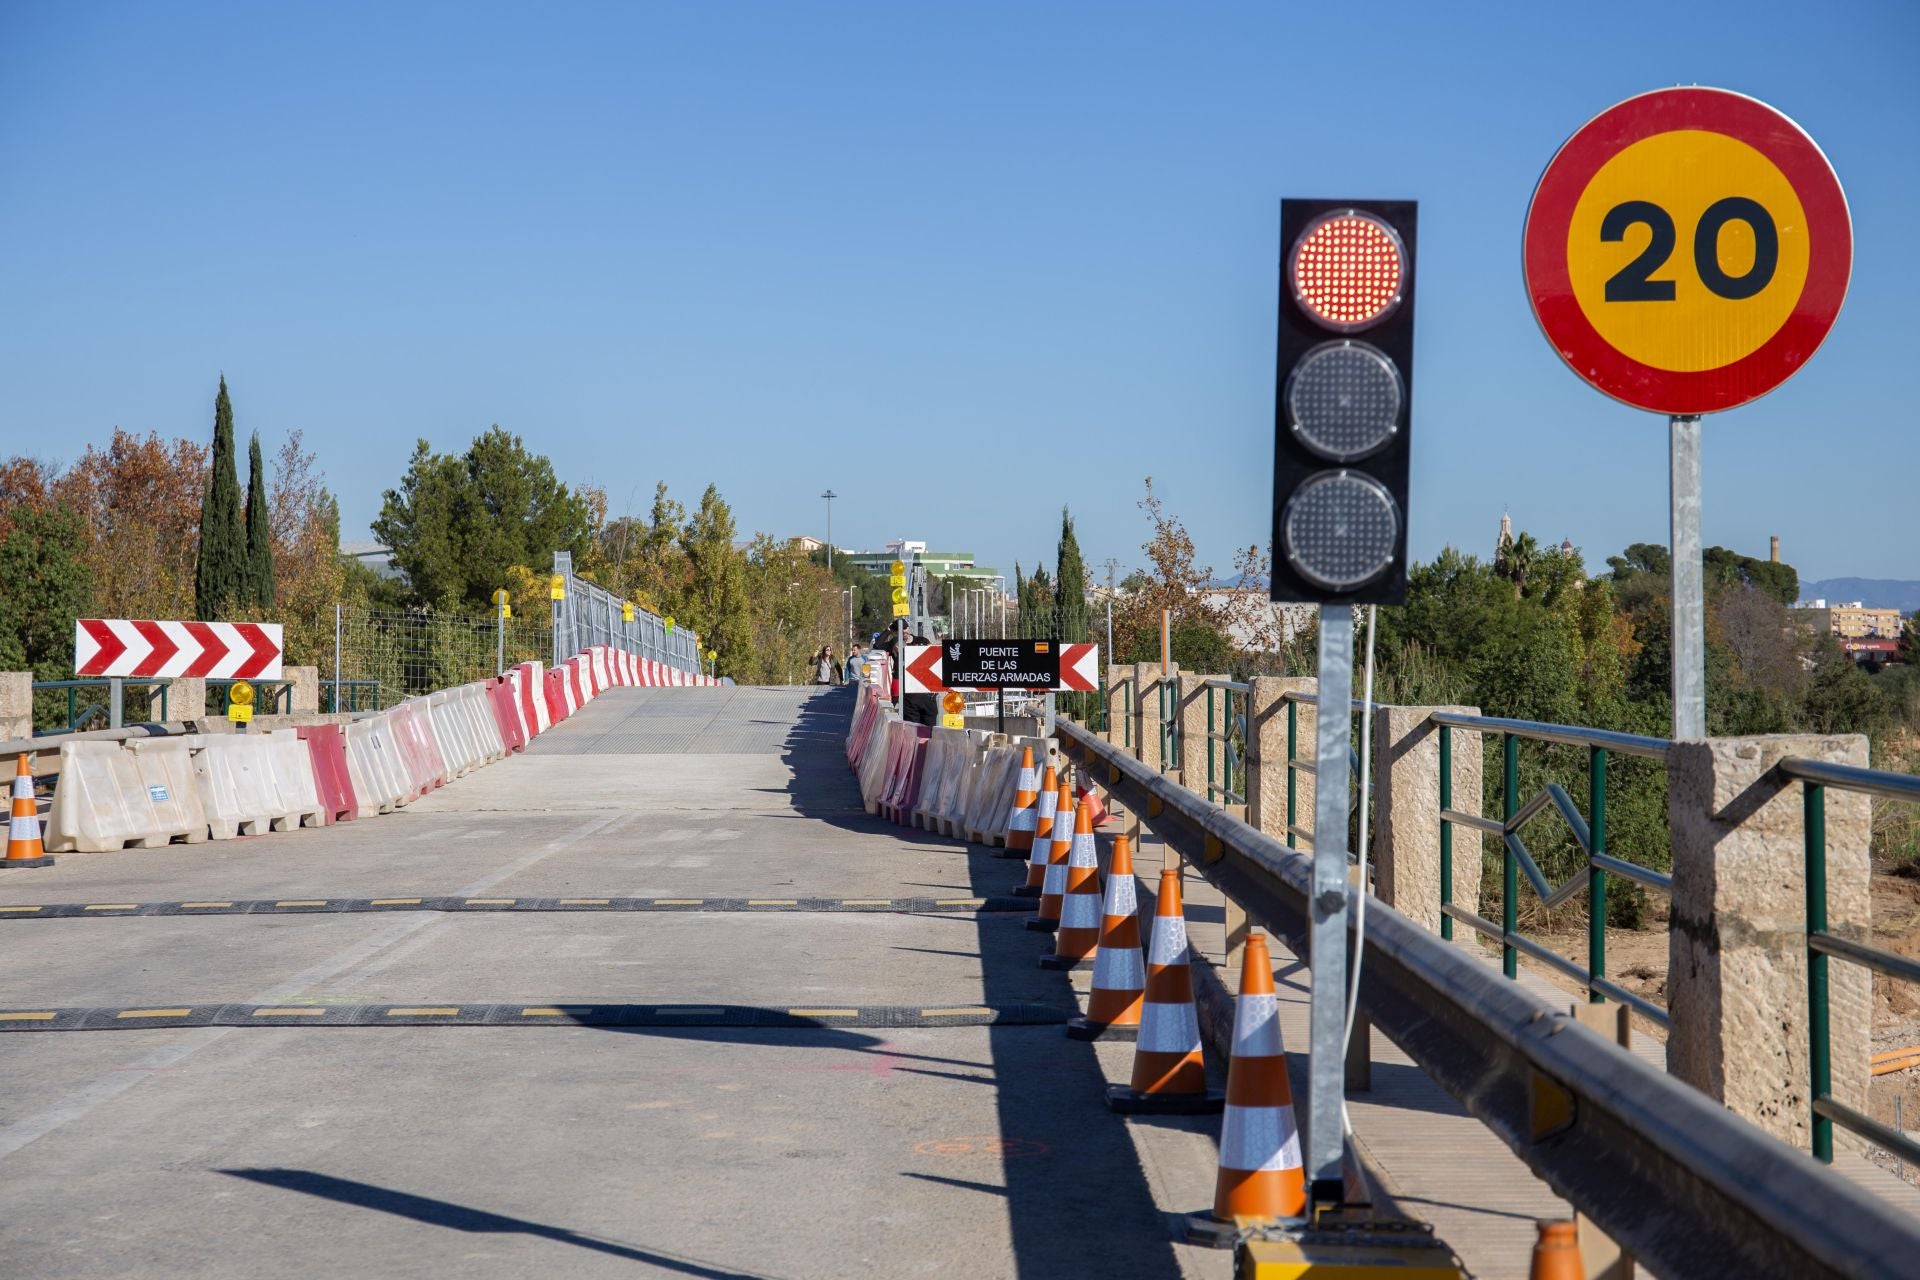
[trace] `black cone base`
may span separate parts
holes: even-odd
[[[1036,917],[1025,922],[1025,928],[1030,931],[1053,933],[1057,931],[1059,924],[1058,919],[1045,919]]]
[[[1037,898],[1041,896],[1042,890],[1040,886],[1021,885],[1014,888],[1011,892],[1012,896],[1023,898]]]
[[[1153,1094],[1139,1093],[1127,1086],[1110,1085],[1107,1090],[1107,1105],[1114,1113],[1133,1115],[1196,1115],[1221,1113],[1225,1104],[1224,1090],[1212,1089],[1203,1094]]]
[[[1090,968],[1092,963],[1091,957],[1078,959],[1060,956],[1049,952],[1041,955],[1038,960],[1039,967],[1046,970],[1063,971],[1081,970]]]
[[[8,858],[0,859],[0,869],[22,869],[53,866],[55,862],[55,858],[49,854],[36,858]]]
[[[1079,1041],[1104,1041],[1132,1043],[1137,1041],[1138,1025],[1116,1025],[1095,1022],[1083,1015],[1070,1018],[1066,1024],[1066,1037]]]

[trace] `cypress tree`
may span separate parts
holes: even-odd
[[[250,471],[245,519],[245,549],[248,568],[247,590],[242,598],[264,610],[271,610],[276,602],[271,531],[260,442],[256,431],[251,437],[249,457]]]
[[[246,599],[247,561],[237,474],[232,409],[223,375],[216,400],[214,440],[210,472],[202,503],[195,588],[196,612],[200,620],[215,620],[236,603]]]
[[[1063,506],[1061,538],[1058,544],[1055,580],[1057,638],[1064,642],[1083,642],[1087,640],[1090,621],[1087,597],[1087,574],[1069,511]]]

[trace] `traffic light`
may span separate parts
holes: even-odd
[[[1282,282],[1279,291],[1271,599],[1324,604],[1401,604],[1406,599],[1409,456],[1417,202],[1284,199],[1281,211]]]

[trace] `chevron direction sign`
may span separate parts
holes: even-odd
[[[97,619],[78,619],[75,625],[75,673],[79,677],[258,679],[277,680],[283,677],[283,630],[280,624]]]
[[[948,639],[939,645],[907,646],[905,670],[907,692],[937,693],[950,689],[1009,689],[1066,691],[1098,689],[1098,645],[1031,639]]]

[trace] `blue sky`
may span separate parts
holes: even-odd
[[[1283,195],[1414,197],[1422,201],[1412,536],[1423,559],[1448,542],[1486,553],[1503,507],[1545,541],[1570,536],[1595,563],[1631,540],[1665,540],[1665,423],[1607,401],[1568,374],[1536,331],[1519,278],[1520,224],[1538,171],[1569,132],[1619,98],[1676,82],[1721,85],[1765,98],[1802,122],[1833,160],[1851,201],[1857,247],[1851,295],[1825,348],[1773,396],[1707,423],[1705,537],[1762,556],[1773,532],[1805,576],[1920,577],[1914,506],[1915,209],[1920,207],[1920,8],[1905,4],[567,4],[70,4],[6,0],[0,21],[0,451],[69,459],[115,427],[209,436],[216,375],[228,374],[241,430],[306,432],[358,537],[419,436],[453,450],[496,421],[552,457],[563,478],[604,485],[614,510],[643,510],[657,479],[687,500],[717,482],[746,529],[822,533],[821,489],[835,488],[835,541],[865,547],[902,534],[969,548],[1001,568],[1052,557],[1061,504],[1072,506],[1089,560],[1138,563],[1146,474],[1218,568],[1269,531],[1277,203]]]

